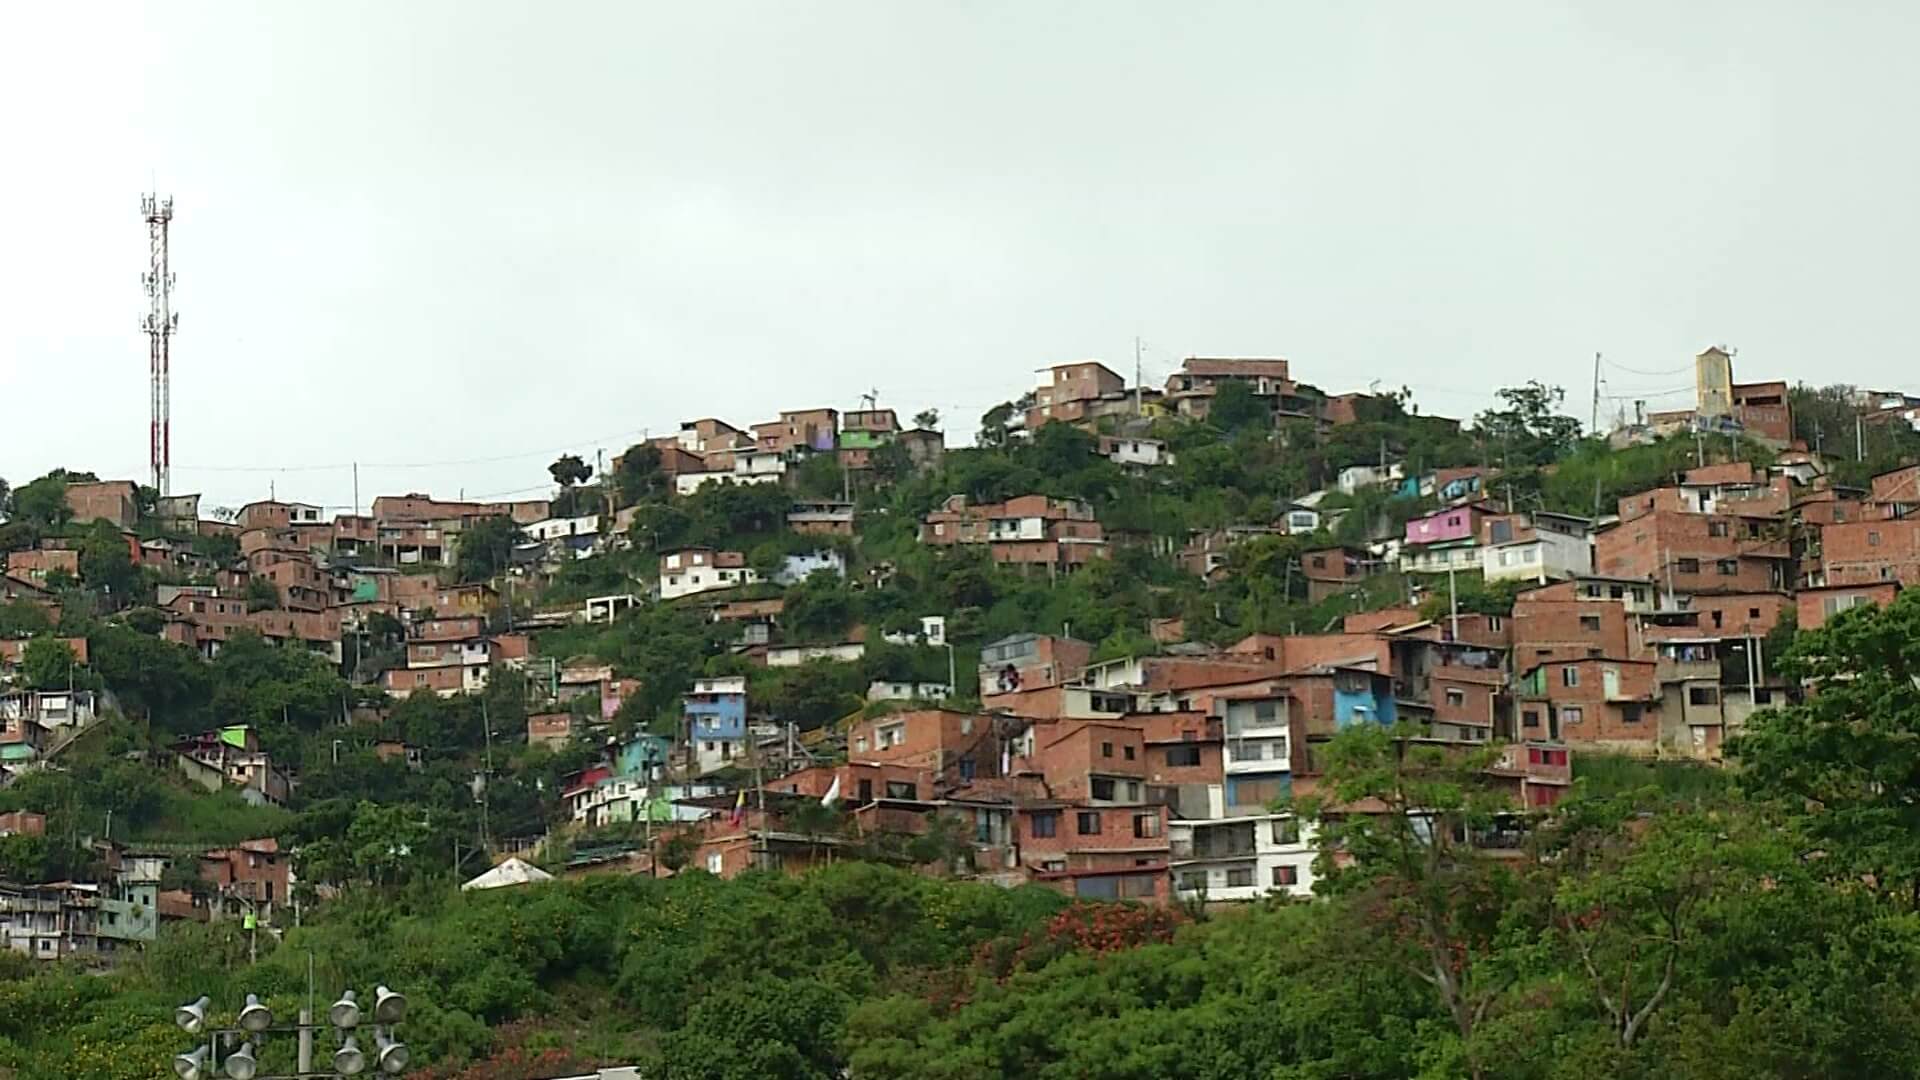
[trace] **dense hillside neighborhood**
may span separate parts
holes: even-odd
[[[657,899],[711,886],[656,881],[795,875],[866,863],[895,891],[917,876],[1014,890],[1033,916],[1125,900],[1128,945],[1171,940],[1171,925],[1341,896],[1389,850],[1517,876],[1594,812],[1588,768],[1727,790],[1743,744],[1787,738],[1786,721],[1839,703],[1797,637],[1911,610],[1898,599],[1920,573],[1920,397],[1734,378],[1732,352],[1715,346],[1693,358],[1694,408],[1627,415],[1596,432],[1562,413],[1563,391],[1540,382],[1498,391],[1499,405],[1464,421],[1423,413],[1408,393],[1326,393],[1282,358],[1188,358],[1164,386],[1134,385],[1097,360],[1057,364],[962,435],[933,410],[797,408],[761,424],[695,419],[594,466],[590,446],[552,462],[548,495],[503,503],[401,491],[340,511],[282,494],[230,508],[73,468],[17,483],[0,530],[0,943],[47,969],[137,963],[210,932],[267,952],[376,895],[534,892],[577,879],[642,878]],[[1481,992],[1430,969],[1448,1029],[1471,1057]],[[1406,916],[1420,950],[1492,947],[1418,905]],[[858,1076],[956,1075],[890,1064],[868,1039]],[[1555,869],[1634,858],[1618,836]],[[446,1029],[433,1037],[464,1060],[488,1040]],[[520,1013],[474,1006],[462,1015],[499,1023]],[[1439,878],[1403,881],[1408,901]]]

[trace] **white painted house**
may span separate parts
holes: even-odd
[[[901,682],[877,680],[869,684],[866,697],[869,702],[886,700],[893,701],[943,701],[952,693],[949,684],[930,682]]]
[[[1167,824],[1172,857],[1170,869],[1176,896],[1181,900],[1250,901],[1275,893],[1310,898],[1315,878],[1312,867],[1315,856],[1312,825],[1290,815],[1269,813],[1209,820],[1173,820]]]
[[[1164,440],[1146,437],[1101,436],[1098,445],[1099,454],[1124,467],[1152,468],[1173,463],[1175,457],[1167,450]]]
[[[1589,575],[1593,572],[1593,523],[1587,519],[1538,511],[1531,516],[1531,523],[1495,519],[1487,523],[1487,543],[1480,548],[1480,568],[1486,581],[1521,580],[1541,583]]]
[[[816,572],[826,571],[844,579],[846,568],[845,559],[840,551],[828,548],[786,556],[781,567],[774,575],[774,582],[783,585],[790,585],[804,580]]]
[[[666,600],[759,582],[761,577],[747,565],[743,553],[702,548],[691,548],[666,553],[661,559],[658,585],[660,598]]]

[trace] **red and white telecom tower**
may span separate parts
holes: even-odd
[[[142,197],[142,212],[148,228],[150,245],[150,268],[141,278],[149,298],[149,309],[141,325],[149,340],[151,389],[150,451],[153,489],[161,496],[169,494],[170,452],[170,340],[178,324],[178,316],[171,311],[171,293],[174,277],[169,268],[168,236],[173,210],[172,197],[162,199],[150,192]]]

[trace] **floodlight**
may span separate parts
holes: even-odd
[[[355,991],[347,990],[342,995],[340,999],[329,1008],[328,1015],[329,1021],[335,1028],[350,1029],[358,1026],[361,1012]]]
[[[335,1071],[342,1076],[354,1076],[364,1071],[366,1062],[363,1052],[359,1049],[355,1038],[349,1034],[334,1055],[333,1062]]]
[[[406,1069],[409,1059],[409,1051],[405,1044],[394,1039],[388,1033],[382,1032],[376,1035],[376,1059],[379,1070],[393,1076],[399,1074]]]
[[[240,1048],[228,1056],[224,1063],[225,1074],[232,1080],[253,1080],[257,1073],[258,1065],[251,1041],[242,1044]]]
[[[270,1009],[260,1002],[259,996],[248,993],[245,1005],[239,1014],[238,1021],[240,1026],[247,1031],[254,1033],[264,1032],[272,1026],[274,1017]]]
[[[195,1001],[176,1009],[174,1016],[176,1024],[183,1030],[190,1034],[198,1034],[204,1027],[207,1011],[211,1004],[210,998],[203,995]]]
[[[374,1018],[377,1023],[387,1025],[399,1023],[404,1020],[407,1008],[407,1000],[404,995],[394,992],[382,984],[376,988],[376,1001],[374,1011]]]
[[[204,1068],[211,1052],[210,1047],[203,1045],[188,1053],[176,1055],[173,1060],[173,1066],[179,1080],[202,1080]]]

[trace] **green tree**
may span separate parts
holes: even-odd
[[[1475,427],[1493,462],[1512,468],[1546,465],[1573,449],[1579,440],[1581,427],[1579,421],[1558,411],[1566,396],[1563,388],[1529,380],[1524,386],[1503,388],[1496,393],[1502,403],[1501,407],[1484,411],[1475,418]]]
[[[24,649],[21,666],[23,675],[28,685],[38,689],[64,688],[70,685],[74,675],[75,656],[64,640],[50,636],[42,636],[30,640]]]
[[[1809,809],[1803,824],[1823,854],[1819,866],[1837,878],[1899,898],[1910,907],[1920,907],[1920,591],[1907,591],[1884,608],[1861,607],[1842,613],[1816,630],[1802,631],[1786,655],[1775,659],[1776,671],[1815,689],[1800,701],[1755,714],[1729,749],[1741,764],[1740,781],[1755,798],[1780,798],[1792,809]]]
[[[43,608],[24,600],[0,602],[0,638],[13,638],[28,637],[49,631],[53,628],[53,623]]]
[[[662,455],[660,448],[648,443],[641,443],[629,447],[615,462],[613,484],[620,502],[627,506],[660,496],[670,491],[672,481],[661,471]]]
[[[245,594],[247,610],[251,612],[278,610],[281,606],[279,590],[272,581],[265,578],[251,578],[248,583]]]
[[[65,469],[57,469],[15,490],[12,496],[12,512],[15,518],[35,524],[48,531],[56,531],[62,528],[71,520],[72,512],[66,500],[68,479],[91,478],[90,474],[74,474]]]
[[[934,408],[927,408],[914,415],[911,422],[916,429],[939,430],[941,419],[940,411]]]
[[[405,804],[383,806],[370,802],[362,802],[356,808],[344,839],[351,853],[356,871],[376,886],[401,884],[422,872],[431,835],[418,807]]]
[[[240,556],[240,549],[237,537],[227,533],[217,532],[197,537],[193,544],[200,553],[219,566],[226,567],[234,563]]]
[[[142,579],[139,569],[134,565],[125,536],[108,521],[94,521],[79,543],[79,559],[80,577],[87,587],[105,594],[113,608],[126,607],[137,598]]]
[[[1527,914],[1515,901],[1521,884],[1512,866],[1478,849],[1475,838],[1493,828],[1500,814],[1514,810],[1510,800],[1485,775],[1494,751],[1462,753],[1421,740],[1422,732],[1406,724],[1391,730],[1370,724],[1351,727],[1328,744],[1326,772],[1321,789],[1298,805],[1319,827],[1318,890],[1345,897],[1400,946],[1400,963],[1430,987],[1450,1021],[1466,1071],[1477,1080],[1489,1074],[1474,1036],[1514,979],[1513,970],[1501,961],[1499,946],[1508,917]],[[1352,813],[1345,809],[1361,803],[1379,806],[1378,812]]]
[[[31,883],[46,880],[46,871],[48,851],[47,842],[43,836],[11,835],[0,837],[0,880]]]
[[[1207,419],[1212,425],[1229,432],[1247,428],[1264,428],[1271,425],[1272,414],[1268,407],[1254,394],[1251,387],[1242,379],[1228,379],[1219,383],[1208,409]]]
[[[521,530],[509,516],[497,515],[474,521],[461,532],[455,549],[455,571],[460,581],[470,583],[487,581],[504,571],[509,564],[514,547],[524,539]]]
[[[589,479],[593,472],[592,466],[586,464],[578,454],[564,454],[549,466],[549,472],[555,483],[564,490]]]
[[[981,418],[981,427],[977,437],[978,444],[983,447],[994,448],[1004,447],[1009,443],[1010,426],[1020,415],[1013,402],[1004,402],[989,409]]]

